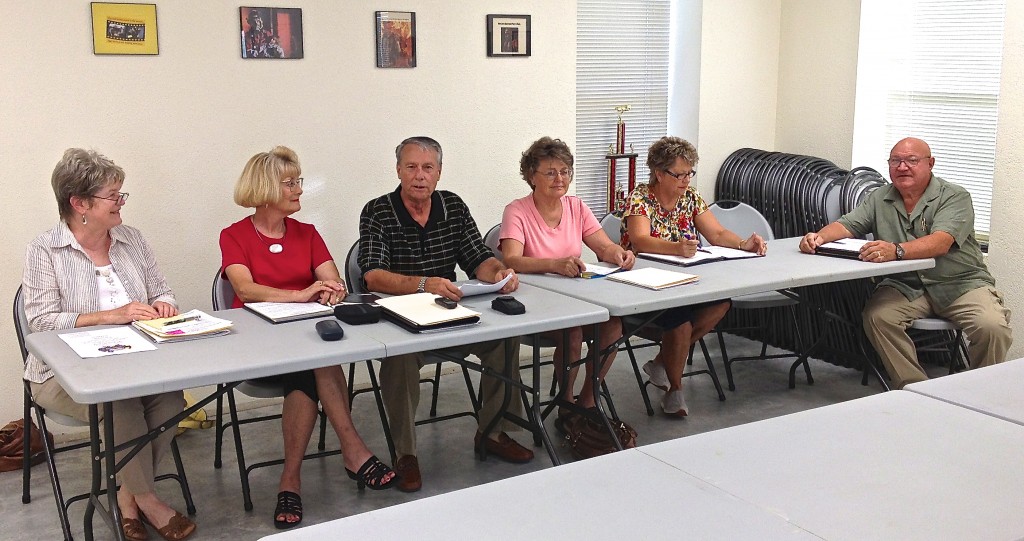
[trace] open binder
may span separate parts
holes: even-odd
[[[419,293],[382,298],[375,302],[383,309],[384,317],[411,332],[418,333],[445,330],[480,323],[479,313],[460,305],[453,309],[444,308],[434,302],[438,296],[431,293]]]
[[[746,252],[732,248],[727,248],[723,246],[709,246],[702,248],[698,248],[696,253],[691,257],[685,257],[678,255],[656,254],[641,254],[637,257],[683,267],[690,267],[704,263],[710,263],[716,261],[726,261],[730,259],[746,259],[752,257],[763,257],[751,252]]]

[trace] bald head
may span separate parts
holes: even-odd
[[[903,139],[896,143],[892,149],[889,155],[913,155],[922,158],[930,157],[931,153],[929,145],[925,141],[915,138],[909,137]]]

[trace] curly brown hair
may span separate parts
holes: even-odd
[[[670,136],[665,136],[653,143],[648,150],[647,163],[650,173],[649,185],[653,186],[657,184],[656,171],[666,171],[673,166],[677,158],[682,158],[689,163],[692,167],[696,167],[699,159],[696,148],[689,142],[681,138]]]
[[[520,173],[531,189],[535,187],[530,183],[530,177],[535,173],[541,161],[555,159],[563,162],[572,170],[574,162],[574,158],[568,146],[562,140],[544,136],[533,143],[522,155],[520,163]]]

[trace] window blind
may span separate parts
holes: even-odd
[[[617,117],[614,106],[630,104],[631,110],[623,114],[626,130],[626,151],[631,143],[637,157],[637,182],[646,182],[649,174],[645,164],[647,146],[667,133],[668,103],[668,69],[670,0],[577,0],[576,107],[576,135],[575,164],[576,193],[594,212],[599,218],[607,212],[607,155],[609,146],[615,144]],[[626,160],[619,160],[617,179],[627,179]]]
[[[905,136],[915,136],[928,142],[936,159],[934,174],[967,189],[971,193],[975,210],[975,229],[979,234],[988,235],[990,222],[1005,5],[1004,0],[890,0],[862,3],[862,34],[884,34],[885,48],[862,56],[861,63],[871,64],[858,72],[872,77],[873,84],[884,85],[884,103],[863,103],[858,96],[857,107],[884,106],[884,135],[873,145],[871,165],[880,171],[889,171],[884,162],[892,145]]]

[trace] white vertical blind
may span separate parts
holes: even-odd
[[[855,142],[854,160],[888,172],[884,162],[892,145],[902,137],[913,136],[928,142],[936,159],[934,174],[966,188],[971,193],[975,210],[975,228],[980,235],[989,233],[1005,6],[1005,0],[865,0],[862,4],[860,69],[858,73],[857,124]],[[862,122],[862,116],[884,121],[882,133]]]
[[[629,103],[631,110],[622,115],[626,126],[626,145],[632,144],[637,154],[637,182],[646,182],[649,174],[645,164],[647,146],[667,133],[668,103],[668,71],[670,0],[577,0],[577,80],[575,172],[577,195],[601,218],[607,211],[607,148],[615,143],[617,115],[613,107]],[[625,179],[627,175],[626,160],[619,160],[616,179]]]

